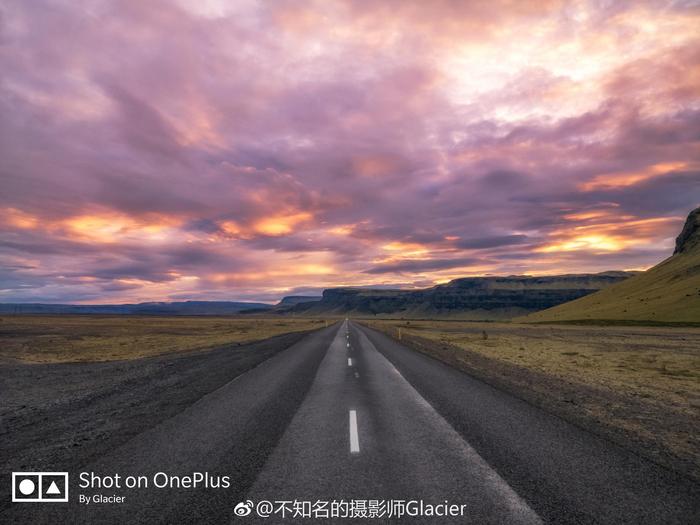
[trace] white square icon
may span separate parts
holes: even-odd
[[[12,502],[40,502],[44,503],[57,502],[68,502],[68,472],[12,472]]]

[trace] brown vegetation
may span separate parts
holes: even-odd
[[[437,321],[397,321],[381,320],[366,323],[398,339],[400,327],[402,343],[448,363],[603,435],[673,468],[700,479],[700,335],[699,328],[523,325],[511,323],[480,323]]]
[[[0,360],[7,362],[39,363],[108,361],[146,357],[168,353],[206,349],[225,344],[251,342],[290,332],[304,331],[317,328],[326,321],[318,319],[231,317],[187,317],[62,315],[48,316],[3,316],[0,320]]]

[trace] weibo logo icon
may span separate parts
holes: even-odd
[[[250,500],[246,500],[248,501],[238,503],[234,509],[234,514],[237,516],[248,516],[252,512],[253,506],[253,502]]]

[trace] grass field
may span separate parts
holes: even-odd
[[[244,343],[264,339],[284,333],[309,330],[324,326],[325,321],[320,319],[229,317],[186,317],[61,315],[53,316],[3,316],[0,320],[0,360],[7,362],[42,363],[108,361],[146,357],[172,352],[199,350],[232,343]]]
[[[464,323],[445,321],[412,321],[408,322],[380,321],[373,324],[397,334],[400,326],[403,336],[414,334],[434,341],[478,352],[488,357],[567,379],[629,392],[638,395],[664,399],[679,406],[689,407],[692,399],[700,403],[700,328],[634,327],[595,327],[524,325],[501,323]]]
[[[687,471],[700,479],[700,327],[680,327],[526,325],[511,323],[484,323],[441,321],[403,321],[382,320],[365,322],[396,338],[401,337],[402,342],[484,379],[509,388],[518,394],[578,422],[597,423],[614,433],[620,431],[624,440],[636,440],[650,447],[654,454],[668,454],[686,463]]]
[[[590,295],[548,309],[515,319],[516,322],[560,322],[589,320],[595,322],[635,322],[646,323],[693,324],[700,325],[700,249],[694,249],[688,253],[678,254],[642,273]]]

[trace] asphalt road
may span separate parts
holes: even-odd
[[[225,522],[310,523],[314,521],[275,514],[267,519],[237,516],[233,510],[239,501],[340,501],[360,501],[370,508],[373,501],[408,500],[434,505],[447,503],[465,511],[456,517],[423,516],[373,520],[318,520],[322,523],[682,523],[700,523],[700,488],[694,483],[429,357],[407,349],[379,333],[347,321],[314,333],[204,397],[181,412],[78,470],[102,475],[145,476],[152,484],[147,488],[80,489],[78,472],[70,472],[70,504],[15,504],[0,517],[6,523],[217,523]],[[180,476],[206,471],[214,478],[229,476],[230,488],[153,488],[153,475],[159,472]],[[126,496],[123,504],[80,504],[79,497],[98,494]]]

